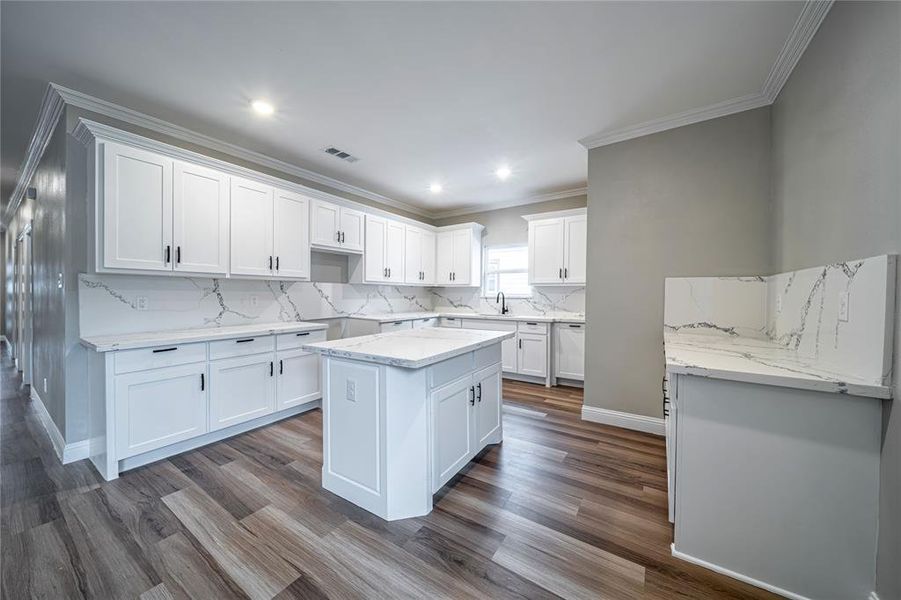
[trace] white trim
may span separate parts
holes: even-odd
[[[17,211],[26,191],[28,185],[31,181],[55,129],[60,117],[63,113],[65,104],[62,97],[54,90],[49,85],[44,94],[33,133],[18,172],[18,177],[16,185],[8,200],[7,206],[0,220],[5,228]]]
[[[808,0],[804,5],[764,84],[762,92],[767,99],[769,103],[774,103],[776,99],[832,6],[834,0]]]
[[[587,195],[588,192],[587,187],[581,187],[544,194],[532,196],[526,199],[512,200],[479,205],[470,205],[444,211],[436,211],[431,213],[431,217],[435,219],[439,219],[470,214],[495,211],[500,209],[533,204],[549,201]]]
[[[738,580],[793,600],[812,600],[807,597],[773,585],[730,570],[726,568],[703,560],[681,552],[675,549],[675,544],[671,544],[671,552],[672,556]]]
[[[428,211],[408,203],[393,199],[272,157],[261,153],[245,149],[234,144],[217,139],[140,112],[51,82],[50,87],[64,100],[66,104],[113,118],[200,146],[315,182],[338,190],[356,195],[379,203],[422,216],[429,217]]]
[[[664,435],[665,431],[664,426],[664,419],[606,409],[588,406],[582,406],[582,420],[604,424],[659,435]]]
[[[578,141],[589,150],[595,148],[668,130],[769,105],[774,102],[827,14],[832,6],[833,0],[807,0],[804,5],[790,33],[775,60],[761,90],[758,92],[726,100],[706,106],[692,109],[625,127],[604,131],[582,138]]]
[[[66,444],[64,438],[46,408],[34,386],[30,386],[30,397],[34,404],[34,407],[53,446],[56,454],[62,464],[66,464],[88,458],[90,442],[89,440],[84,440],[70,444]]]

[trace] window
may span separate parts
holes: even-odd
[[[532,296],[532,290],[528,282],[528,245],[517,245],[515,246],[506,246],[486,247],[484,252],[485,258],[482,292],[483,297],[495,297],[499,291],[503,291],[506,297],[511,298],[518,297],[527,298]]]

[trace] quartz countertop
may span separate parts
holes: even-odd
[[[312,322],[278,322],[247,325],[197,328],[189,329],[82,337],[80,341],[85,346],[99,352],[103,352],[150,347],[159,345],[211,341],[249,336],[257,336],[323,330],[328,328],[328,324]]]
[[[666,367],[668,372],[720,379],[886,399],[892,397],[892,388],[879,381],[872,381],[849,374],[840,373],[773,341],[742,336],[725,336],[666,332],[664,336]]]
[[[516,315],[508,314],[504,315],[494,314],[457,312],[407,312],[403,313],[387,313],[364,315],[355,315],[349,318],[364,320],[376,321],[382,323],[439,317],[463,319],[496,320],[502,320],[550,323],[556,322],[571,323],[585,323],[584,315],[563,312],[540,315]]]
[[[352,359],[400,367],[416,369],[431,365],[462,354],[499,343],[514,336],[514,332],[503,332],[431,327],[370,335],[306,344],[303,349],[327,356]]]
[[[380,323],[389,323],[393,322],[435,318],[441,315],[435,312],[404,312],[402,313],[385,313],[362,315],[353,315],[347,318],[359,320],[374,321]]]

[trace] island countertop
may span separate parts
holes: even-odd
[[[453,357],[498,343],[515,335],[511,332],[446,328],[423,328],[385,333],[307,344],[302,348],[326,356],[358,360],[393,366],[416,369],[431,365]]]

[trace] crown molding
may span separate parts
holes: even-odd
[[[21,204],[28,186],[32,179],[60,118],[63,113],[65,103],[60,94],[48,86],[44,94],[39,111],[37,121],[21,165],[19,169],[17,183],[9,198],[1,220],[2,228],[4,231]]]
[[[569,198],[588,194],[587,186],[555,192],[538,195],[522,199],[499,202],[492,203],[488,205],[470,205],[444,211],[437,211],[432,213],[433,219],[440,219],[458,216],[492,211],[510,207],[522,206],[555,200]]]
[[[146,114],[51,82],[49,85],[61,96],[66,104],[122,121],[184,141],[311,181],[385,205],[425,217],[432,217],[429,212],[421,208],[321,174],[286,162],[261,153],[245,149],[237,145],[214,138]]]
[[[706,106],[666,116],[626,127],[605,131],[580,139],[579,142],[589,150],[595,148],[664,131],[769,105],[774,102],[833,4],[833,0],[807,0],[774,63],[760,92],[730,99]]]

